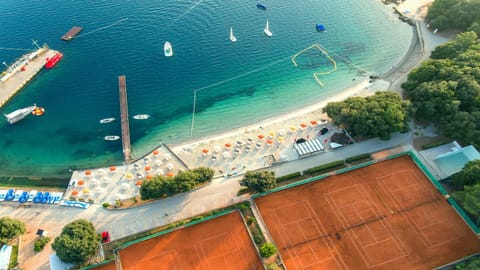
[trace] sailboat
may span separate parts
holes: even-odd
[[[170,42],[168,41],[166,41],[164,45],[164,55],[167,57],[171,57],[173,54],[173,50]]]
[[[238,39],[234,36],[233,32],[233,28],[231,26],[230,31],[230,36],[229,37],[232,42],[236,42],[237,40]]]
[[[269,22],[267,19],[266,25],[264,31],[265,35],[269,37],[273,36],[272,35],[272,33],[269,28]]]

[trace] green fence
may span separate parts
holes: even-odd
[[[422,171],[427,177],[430,181],[439,191],[442,195],[445,195],[449,193],[443,188],[443,187],[440,183],[419,159],[414,152],[410,151],[407,151],[408,154],[416,164]]]
[[[465,221],[476,234],[479,234],[480,232],[479,228],[476,225],[464,211],[458,203],[451,197],[446,200],[451,204],[451,205],[457,212]]]

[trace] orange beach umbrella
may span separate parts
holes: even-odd
[[[159,150],[157,150],[157,149],[153,151],[153,155],[158,155],[160,153]]]
[[[71,194],[74,196],[78,195],[79,191],[77,190],[73,190]]]
[[[230,143],[226,143],[225,146],[228,150],[232,145]]]
[[[307,124],[303,123],[302,123],[299,125],[303,128],[306,128],[307,126]]]
[[[169,172],[165,175],[169,177],[173,177],[174,175],[174,173],[173,172]]]
[[[90,176],[92,172],[90,171],[92,170],[86,170],[85,173],[86,176]]]
[[[273,140],[270,140],[270,139],[266,141],[268,143],[266,144],[272,145],[273,144]]]
[[[259,134],[257,137],[261,140],[265,137],[264,136],[263,134]]]
[[[81,179],[78,181],[78,185],[84,185],[85,181]]]
[[[208,149],[204,148],[202,151],[202,153],[206,154],[210,151]]]
[[[148,165],[144,167],[145,171],[150,171],[151,170],[151,166],[148,166]]]
[[[136,186],[141,186],[142,185],[142,181],[140,180],[139,180],[136,182]]]
[[[312,120],[311,119],[310,124],[313,126],[317,125],[317,121],[316,120]]]
[[[114,166],[112,166],[108,169],[112,172],[116,170],[116,167]]]

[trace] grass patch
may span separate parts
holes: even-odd
[[[433,148],[442,145],[452,142],[452,140],[451,139],[443,138],[436,141],[422,145],[422,148],[423,150]]]
[[[351,164],[355,164],[362,163],[363,162],[372,160],[372,158],[370,154],[368,153],[363,153],[365,154],[361,154],[351,157],[348,158],[344,161],[347,163]]]
[[[13,245],[12,247],[12,251],[9,264],[8,269],[14,269],[18,264],[18,247],[17,245]]]
[[[321,174],[347,167],[344,160],[339,160],[337,161],[336,161],[318,166],[310,168],[304,171],[306,173],[304,174],[315,175]]]
[[[64,189],[68,186],[70,179],[66,178],[40,178],[15,176],[0,176],[0,187],[23,188],[45,188],[60,189]]]
[[[301,177],[301,172],[295,172],[290,174],[289,174],[279,177],[276,178],[277,183],[279,183],[292,180],[295,179],[297,179]]]

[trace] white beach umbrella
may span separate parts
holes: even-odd
[[[214,147],[214,151],[215,153],[219,153],[221,151],[221,147],[217,145],[217,146]]]
[[[168,163],[167,165],[167,169],[171,171],[172,170],[174,169],[174,165],[172,163]]]
[[[223,153],[223,157],[226,158],[230,157],[230,153],[228,151],[224,151]]]
[[[164,159],[167,161],[171,159],[171,155],[167,153],[167,154],[164,155]]]

